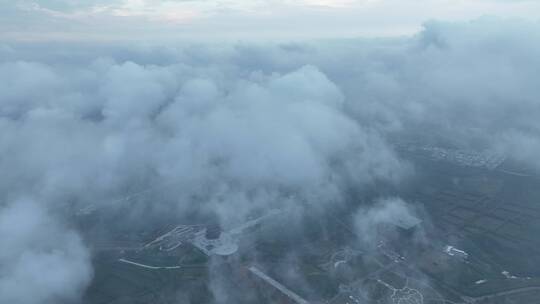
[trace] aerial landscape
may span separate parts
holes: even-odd
[[[503,304],[540,304],[540,2],[532,0],[511,1],[491,0],[460,1],[328,0],[109,0],[0,0],[0,240],[0,304]]]

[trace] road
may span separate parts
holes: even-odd
[[[124,259],[119,259],[118,261],[129,264],[137,266],[148,269],[156,270],[171,269],[179,269],[182,267],[180,266],[175,266],[163,267],[159,267],[147,265],[142,264],[131,261]]]
[[[474,303],[485,300],[491,299],[497,297],[515,294],[523,292],[534,291],[540,291],[540,286],[535,286],[531,287],[527,287],[519,288],[511,290],[499,292],[479,297],[464,297],[468,304],[469,303]]]

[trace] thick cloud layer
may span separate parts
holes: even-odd
[[[444,136],[467,145],[484,144],[528,161],[538,168],[540,164],[536,158],[523,150],[538,152],[540,129],[537,117],[540,113],[540,88],[537,82],[540,62],[535,54],[540,50],[540,25],[515,22],[505,22],[495,19],[484,19],[465,24],[431,23],[401,55],[392,52],[375,61],[375,68],[362,74],[366,82],[360,90],[370,98],[370,105],[378,116],[392,124],[399,120],[406,127],[431,125]]]
[[[90,281],[92,272],[90,264],[90,255],[75,232],[67,230],[56,222],[39,203],[28,200],[21,200],[0,208],[0,237],[2,241],[2,249],[0,253],[0,302],[4,303],[25,304],[38,304],[71,303],[77,301],[85,287]]]
[[[408,171],[376,130],[359,124],[345,113],[345,99],[339,87],[315,66],[307,65],[280,70],[269,67],[262,71],[255,67],[247,69],[239,64],[209,58],[185,60],[161,65],[128,61],[121,62],[97,55],[88,62],[57,63],[52,55],[44,60],[11,60],[0,63],[0,81],[6,86],[0,93],[0,154],[0,198],[5,202],[30,194],[41,202],[2,209],[6,222],[3,233],[16,235],[17,229],[6,220],[17,217],[27,226],[24,235],[14,238],[24,242],[5,258],[7,262],[21,265],[4,271],[3,277],[7,288],[25,276],[32,280],[35,289],[40,291],[35,302],[25,297],[24,290],[12,289],[5,297],[25,299],[23,303],[34,303],[75,297],[89,280],[88,253],[74,234],[52,224],[51,237],[39,237],[48,227],[41,228],[39,221],[47,221],[46,210],[73,217],[77,210],[94,205],[107,212],[121,208],[125,218],[115,220],[116,224],[134,219],[131,224],[163,214],[180,218],[186,209],[215,213],[226,228],[235,225],[254,209],[307,206],[319,208],[343,201],[347,187],[364,187],[380,181],[395,182]],[[51,282],[39,280],[40,267],[50,262],[56,264],[58,279]],[[34,252],[33,235],[48,247]],[[142,192],[147,195],[127,202],[117,200]],[[27,265],[37,268],[37,272],[27,272]],[[145,193],[146,189],[160,189]]]
[[[195,196],[218,203],[224,199],[228,209],[235,202],[277,197],[287,192],[299,193],[304,199],[321,202],[339,199],[339,188],[351,183],[363,185],[379,180],[396,181],[404,171],[401,164],[375,130],[364,128],[344,113],[344,98],[338,87],[314,66],[307,66],[282,74],[252,73],[232,79],[220,69],[210,72],[181,65],[143,66],[130,62],[119,64],[105,60],[98,60],[81,69],[65,71],[53,66],[19,61],[1,64],[0,72],[9,89],[2,93],[2,127],[6,135],[2,139],[3,156],[0,165],[5,173],[2,185],[8,195],[17,195],[31,189],[50,201],[72,199],[90,202],[97,198],[124,194],[127,188],[146,187],[172,182],[182,198],[178,204],[190,204],[190,198]]]
[[[369,248],[377,244],[377,242],[396,233],[396,227],[401,223],[407,225],[407,220],[412,219],[416,219],[416,214],[413,206],[408,204],[400,198],[395,197],[380,199],[371,206],[362,206],[356,212],[354,216],[354,221],[355,231],[363,248]],[[417,233],[416,237],[420,241],[421,235]]]

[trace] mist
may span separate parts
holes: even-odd
[[[428,22],[417,36],[387,39],[358,39],[268,44],[241,42],[234,44],[102,45],[63,44],[56,48],[37,43],[3,43],[0,48],[0,233],[5,245],[0,253],[0,300],[12,303],[75,303],[92,278],[91,251],[74,229],[69,227],[73,211],[94,205],[108,213],[123,214],[118,221],[135,227],[164,216],[182,218],[188,211],[199,210],[216,215],[223,227],[231,228],[255,210],[279,208],[327,210],[350,202],[352,192],[361,192],[382,184],[397,187],[415,175],[415,167],[396,153],[394,143],[413,134],[425,139],[447,138],[458,148],[496,151],[523,162],[535,170],[540,169],[540,57],[540,27],[538,23],[494,18],[484,18],[469,22]],[[410,212],[398,198],[396,204],[385,204],[370,211],[359,211],[357,228],[361,241],[368,244],[371,226],[397,213]],[[146,189],[160,189],[145,196],[120,205],[117,201]],[[33,286],[33,297],[16,286],[22,281]],[[47,280],[40,279],[45,268],[49,272]]]

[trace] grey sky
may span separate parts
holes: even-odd
[[[217,39],[221,40],[254,39],[286,39],[367,36],[393,36],[418,32],[425,21],[435,19],[455,21],[472,19],[485,15],[493,15],[506,18],[540,19],[540,1],[462,0],[273,0],[117,0],[110,1],[98,0],[0,0],[0,38],[11,40],[90,40],[170,40]]]

